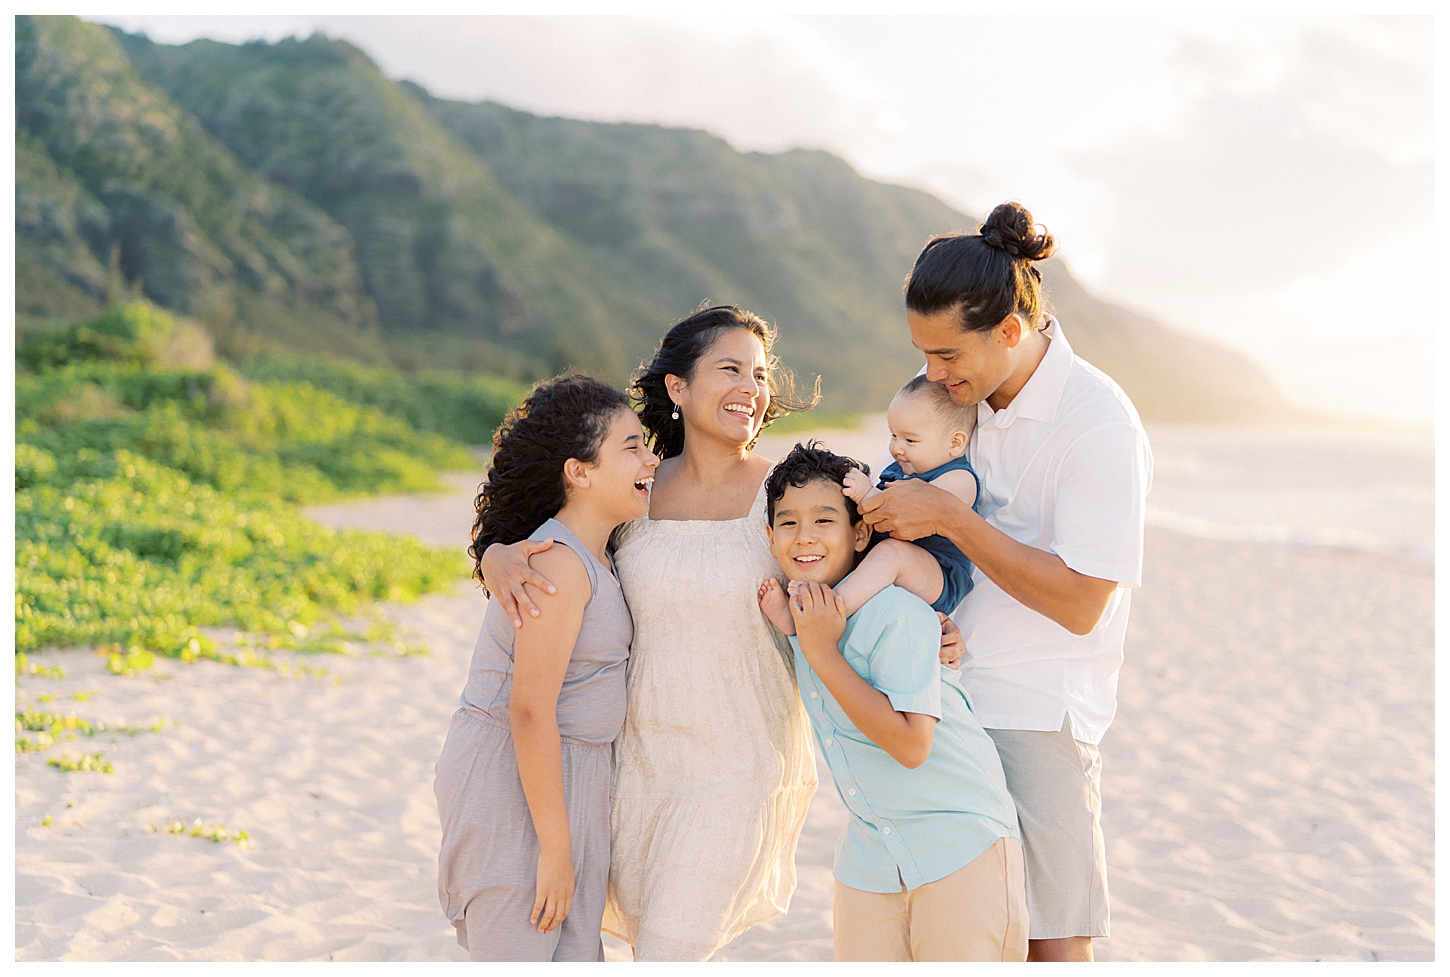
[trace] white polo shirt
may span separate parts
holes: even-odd
[[[1152,454],[1138,412],[1114,380],[1074,354],[1060,325],[1050,316],[1042,332],[1052,341],[1036,370],[1012,402],[1000,412],[981,402],[968,456],[982,485],[978,509],[988,523],[1019,542],[1056,554],[1074,571],[1119,583],[1098,626],[1088,635],[1078,636],[1008,595],[975,567],[973,588],[953,615],[966,644],[960,675],[980,722],[987,728],[1058,731],[1066,715],[1076,740],[1097,745],[1115,716],[1118,671],[1122,662],[1131,591],[1141,585],[1145,504],[1152,477]]]

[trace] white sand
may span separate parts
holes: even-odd
[[[1096,944],[1102,960],[1433,960],[1433,579],[1428,567],[1345,553],[1214,542],[1150,529],[1144,589],[1135,596],[1117,719],[1101,748],[1114,935]],[[438,833],[431,772],[465,675],[484,605],[476,590],[458,591],[385,611],[432,654],[408,658],[316,656],[306,662],[330,669],[326,678],[284,677],[260,669],[163,661],[150,676],[124,678],[105,674],[104,660],[83,650],[43,652],[31,661],[64,667],[65,679],[17,679],[17,702],[113,723],[169,720],[164,731],[67,741],[41,754],[16,755],[16,955],[18,960],[327,960],[463,959],[435,898]],[[716,955],[723,960],[829,960],[831,856],[844,813],[825,768],[798,853],[799,886],[787,916],[746,933]],[[314,516],[332,525],[372,525],[442,544],[465,545],[476,473],[452,478],[458,492],[314,509]],[[168,820],[200,818],[250,832],[250,848],[167,833]],[[45,766],[47,756],[104,750],[116,773],[60,773]],[[826,433],[831,445],[873,461],[880,432]],[[789,443],[777,437],[761,449],[778,458]],[[612,960],[629,952],[610,940]]]

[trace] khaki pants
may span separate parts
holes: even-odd
[[[1028,947],[1028,925],[1024,860],[1019,840],[1001,837],[969,865],[940,880],[896,893],[866,892],[835,882],[833,913],[835,961],[1024,961]]]

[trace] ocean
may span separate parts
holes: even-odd
[[[1147,424],[1155,461],[1154,482],[1148,498],[1147,523],[1202,537],[1306,547],[1344,549],[1390,556],[1428,565],[1434,564],[1434,434],[1394,428],[1356,427],[1246,427]]]
[[[1432,432],[1390,427],[1326,426],[1273,427],[1149,424],[1147,428],[1155,462],[1154,482],[1148,498],[1148,524],[1213,539],[1368,552],[1432,566],[1434,561],[1434,441]],[[830,448],[873,464],[884,449],[889,434],[884,415],[870,415],[854,431],[826,430],[763,436],[758,449],[769,458],[781,459],[797,440],[819,436]]]

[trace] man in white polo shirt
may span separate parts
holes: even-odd
[[[914,344],[926,355],[928,378],[945,385],[958,405],[979,407],[969,458],[982,485],[977,510],[921,480],[900,480],[860,507],[871,527],[903,539],[945,535],[975,564],[973,588],[954,615],[965,642],[961,679],[979,719],[996,743],[1019,815],[1027,864],[1031,960],[1092,960],[1091,938],[1108,935],[1109,917],[1097,745],[1114,717],[1131,590],[1141,584],[1144,508],[1152,471],[1151,452],[1137,412],[1116,382],[1074,355],[1061,326],[1041,310],[1040,277],[1032,262],[1050,256],[1055,243],[1018,204],[1003,204],[994,210],[978,234],[937,237],[922,251],[906,287],[908,319]]]

